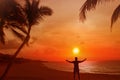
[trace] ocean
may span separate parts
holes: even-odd
[[[103,74],[109,74],[120,75],[120,61],[86,61],[84,62],[79,64],[80,72],[81,73],[88,73]],[[72,72],[73,70],[73,66],[74,68],[73,64],[66,62],[45,62],[44,65],[49,68],[58,70],[63,71]]]

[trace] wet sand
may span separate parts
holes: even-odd
[[[32,61],[30,62],[18,64],[14,64],[8,74],[6,78],[6,80],[73,80],[73,74],[71,72],[67,72],[61,71],[50,69],[46,67],[42,64],[39,62]],[[93,74],[85,73],[81,73],[80,76],[80,80],[120,80],[120,75],[115,75],[99,74]],[[1,75],[4,69],[4,65],[0,65],[0,75]]]

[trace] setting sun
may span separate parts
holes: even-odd
[[[75,47],[77,48],[73,48],[73,53],[74,55],[78,55],[80,51],[79,48]]]

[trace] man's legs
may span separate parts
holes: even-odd
[[[73,76],[74,80],[75,80],[76,71],[75,73],[75,70]]]
[[[80,80],[80,74],[78,69],[77,73],[78,75],[78,79]]]

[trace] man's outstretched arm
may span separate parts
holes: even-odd
[[[87,58],[84,59],[78,62],[80,63],[86,61]]]
[[[74,62],[72,61],[66,60],[67,62],[72,63]]]

